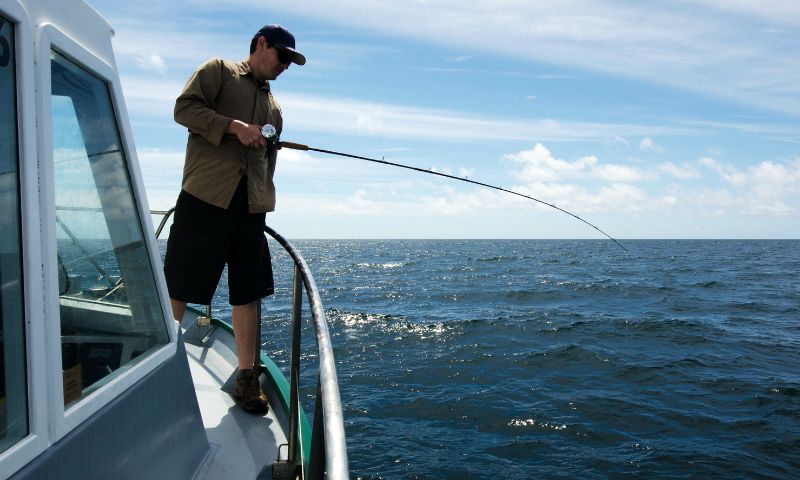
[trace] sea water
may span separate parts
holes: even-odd
[[[299,240],[293,242],[306,259],[319,287],[332,336],[342,400],[352,477],[365,479],[690,478],[800,478],[800,241],[624,241],[628,253],[609,241],[537,240]],[[278,245],[272,243],[277,293],[264,301],[263,347],[284,369],[288,369],[291,264]],[[315,389],[313,331],[305,326],[303,367],[304,401],[310,416]],[[215,314],[229,315],[224,277],[215,298]]]

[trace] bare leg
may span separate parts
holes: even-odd
[[[174,317],[176,321],[181,322],[185,312],[186,306],[186,302],[181,301],[177,300],[171,298],[170,301]]]
[[[232,308],[232,317],[237,353],[237,358],[240,369],[253,369],[256,352],[256,340],[259,319],[258,316],[258,301],[243,305],[234,305]]]

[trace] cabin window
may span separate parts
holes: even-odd
[[[125,156],[107,83],[60,53],[53,51],[51,57],[53,147],[58,269],[64,403],[68,405],[86,396],[169,340],[165,322],[127,168]]]
[[[0,15],[0,124],[0,209],[4,212],[0,216],[0,438],[0,453],[28,435],[28,424],[24,319],[22,276],[20,193],[16,98],[14,27],[10,21]]]

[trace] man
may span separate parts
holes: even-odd
[[[263,229],[266,212],[275,210],[275,192],[273,179],[278,149],[261,135],[260,130],[264,124],[272,124],[280,135],[282,127],[281,109],[271,94],[269,81],[274,80],[292,64],[305,65],[305,57],[295,50],[295,38],[289,31],[278,25],[265,25],[252,38],[249,57],[240,63],[214,58],[200,66],[191,77],[176,101],[174,115],[176,122],[188,128],[189,132],[181,192],[176,203],[175,215],[168,242],[164,268],[174,316],[178,322],[182,320],[187,303],[210,304],[224,267],[228,265],[229,302],[232,306],[232,320],[235,334],[239,372],[233,394],[247,412],[264,413],[269,405],[258,381],[257,357],[258,301],[273,292],[271,259]]]

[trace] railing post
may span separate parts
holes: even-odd
[[[325,448],[324,422],[323,401],[321,383],[318,376],[317,389],[312,431],[312,439],[309,466],[309,480],[324,479],[326,461]]]
[[[297,464],[298,457],[297,452],[299,421],[299,383],[301,336],[302,284],[302,278],[300,268],[295,264],[294,272],[292,326],[293,330],[290,375],[290,409],[289,426],[288,449],[288,461]]]

